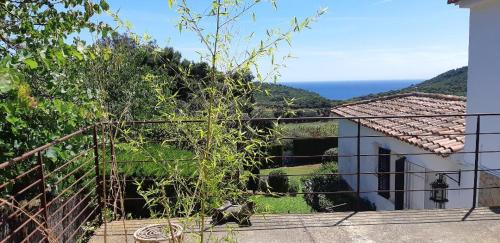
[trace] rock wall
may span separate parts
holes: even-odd
[[[478,192],[478,206],[500,206],[500,188],[496,188],[492,189],[479,189]],[[500,177],[484,172],[480,172],[479,185],[480,188],[487,187],[500,187]]]

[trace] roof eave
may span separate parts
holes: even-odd
[[[457,5],[461,8],[471,8],[481,3],[489,1],[490,0],[448,0],[448,4],[453,4]]]

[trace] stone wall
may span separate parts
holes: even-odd
[[[500,188],[495,188],[493,189],[479,189],[478,192],[478,205],[481,206],[500,206]],[[480,188],[485,187],[500,187],[500,177],[484,172],[480,172],[479,185]]]

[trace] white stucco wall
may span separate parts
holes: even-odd
[[[500,113],[500,0],[465,0],[460,2],[460,6],[466,8],[470,8],[470,26],[469,49],[469,68],[467,88],[467,113]],[[500,169],[500,153],[483,153],[479,155],[480,168],[485,169]],[[500,135],[480,135],[480,151],[500,151]],[[486,116],[481,118],[481,132],[486,133],[496,133],[500,132],[500,116]],[[475,150],[475,135],[468,135],[466,138],[465,151],[472,152]],[[467,134],[476,132],[476,118],[469,117],[466,123],[466,130]],[[474,154],[471,153],[466,156],[467,168],[473,169],[474,159]],[[468,176],[464,182],[472,188],[473,182],[472,176]],[[492,172],[495,176],[500,176],[500,171]]]
[[[459,153],[446,158],[436,155],[404,155],[409,154],[429,153],[429,152],[394,138],[384,137],[361,137],[361,155],[374,155],[372,156],[361,156],[361,172],[377,172],[378,168],[378,151],[379,147],[391,150],[391,154],[400,154],[400,156],[391,156],[391,171],[395,171],[395,161],[404,156],[409,163],[406,163],[405,171],[414,171],[418,172],[431,171],[458,171],[460,168],[460,161],[464,159]],[[349,137],[357,135],[357,123],[346,120],[339,120],[339,169],[340,173],[356,173],[357,161],[356,154],[357,156],[357,138],[341,138],[347,136]],[[405,175],[405,190],[421,190],[430,188],[430,184],[435,178],[435,173],[418,173],[410,175]],[[430,201],[428,192],[405,192],[405,208],[419,209],[436,207],[434,202]],[[456,208],[469,207],[471,204],[471,196],[468,200],[461,194],[468,193],[461,190],[450,190],[448,193],[449,203],[446,204],[446,208]],[[394,210],[394,193],[392,193],[389,200],[380,196],[376,193],[365,193],[361,196],[376,204],[377,210]],[[378,180],[377,175],[361,175],[360,182],[361,191],[376,191],[378,188]],[[384,136],[384,134],[362,126],[361,129],[361,136]],[[357,176],[342,176],[355,191],[357,179]],[[459,188],[457,183],[448,179],[447,182],[451,189]],[[394,190],[394,183],[395,177],[391,174],[391,190]],[[459,175],[449,175],[457,179]]]

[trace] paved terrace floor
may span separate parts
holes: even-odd
[[[209,233],[214,241],[229,235],[238,242],[262,242],[266,243],[301,242],[415,242],[500,242],[500,208],[478,208],[472,211],[465,209],[426,210],[359,212],[347,212],[315,214],[254,215],[252,219],[253,226],[241,228],[231,224],[223,226],[217,226]],[[106,243],[118,243],[134,242],[132,234],[135,230],[143,225],[159,223],[159,220],[127,220],[108,223]],[[104,226],[100,227],[90,241],[91,243],[104,242]],[[193,242],[193,235],[188,234],[186,242]]]

